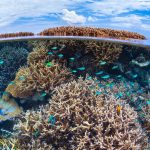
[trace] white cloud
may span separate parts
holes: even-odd
[[[87,19],[87,21],[92,22],[94,22],[98,20],[96,17],[91,17],[90,15]]]
[[[80,3],[82,3],[81,0],[44,0],[45,1],[39,0],[0,0],[0,26],[5,26],[10,24],[21,18],[32,18],[37,17],[50,15],[48,14],[53,13],[60,13],[61,11],[62,10],[69,7],[75,7]],[[87,1],[91,1],[89,0],[85,0],[85,2]]]
[[[150,25],[145,23],[145,21],[149,21],[150,23],[150,17],[148,16],[140,16],[132,14],[130,15],[125,16],[121,17],[115,17],[111,18],[111,20],[110,24],[114,27],[118,27],[135,30],[139,29],[142,30],[140,29],[145,30],[150,30]]]
[[[101,14],[106,15],[116,15],[127,12],[134,10],[150,10],[150,0],[102,0],[100,1],[96,1],[92,3],[87,5],[87,7],[93,11],[94,12],[101,15]]]
[[[62,19],[68,23],[74,24],[81,23],[82,24],[86,22],[86,18],[84,16],[80,15],[79,15],[74,11],[70,11],[66,9],[63,9],[62,13],[63,13]]]

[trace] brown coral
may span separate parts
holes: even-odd
[[[63,27],[59,27],[51,28],[47,29],[39,33],[39,35],[46,36],[84,36],[101,37],[109,38],[124,39],[145,39],[145,37],[144,36],[137,33],[119,30],[108,29],[100,28],[84,27],[73,27],[71,26],[65,27],[61,26]]]
[[[4,38],[15,37],[28,36],[34,36],[34,33],[30,32],[20,32],[16,33],[10,33],[0,34],[0,38]]]
[[[90,149],[101,149],[105,150],[110,149],[121,150],[119,149],[125,150],[129,149],[144,150],[146,146],[147,139],[141,128],[140,124],[136,122],[137,116],[136,112],[127,104],[123,101],[117,102],[113,96],[107,95],[96,95],[96,89],[92,87],[97,85],[96,81],[90,80],[84,80],[80,78],[78,82],[74,81],[60,86],[54,89],[52,98],[49,105],[43,106],[40,107],[40,111],[29,111],[22,115],[18,123],[15,127],[18,132],[17,136],[19,144],[20,149],[41,149],[45,148],[58,149]],[[120,111],[117,110],[118,105],[121,107]]]
[[[16,77],[14,81],[13,80],[14,84],[9,84],[7,88],[6,87],[6,92],[10,93],[13,97],[24,98],[25,98],[34,94],[34,92],[40,92],[44,91],[47,93],[48,93],[56,86],[60,85],[60,84],[70,80],[72,77],[71,73],[68,69],[63,66],[62,66],[54,61],[50,62],[51,66],[48,66],[46,61],[44,60],[38,60],[40,61],[34,64],[30,64],[30,66],[21,68],[20,69],[16,75]]]

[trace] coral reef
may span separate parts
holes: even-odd
[[[97,84],[96,80],[91,80],[79,78],[78,81],[73,81],[69,83],[63,84],[54,88],[52,97],[49,102],[46,106],[42,106],[37,110],[28,111],[19,116],[18,123],[14,127],[16,134],[17,142],[19,148],[23,150],[28,149],[101,149],[105,150],[110,149],[120,150],[120,149],[124,150],[131,149],[142,150],[146,149],[147,145],[147,138],[142,130],[140,125],[137,120],[137,113],[127,104],[123,100],[117,101],[111,93],[107,94],[98,95],[97,92],[101,92],[100,88],[95,89],[93,86],[96,87],[98,83]]]
[[[20,47],[6,46],[1,49],[0,50],[0,54],[1,52],[0,57],[0,91],[4,91],[4,90],[8,84],[8,83],[14,79],[15,75],[15,74],[20,66],[25,65],[27,61],[28,51],[24,48]]]
[[[35,64],[30,64],[30,66],[21,68],[20,69],[16,75],[16,77],[14,81],[13,80],[14,84],[9,84],[5,91],[9,93],[14,97],[19,98],[26,98],[26,97],[34,95],[35,92],[43,92],[50,93],[51,89],[52,91],[54,87],[60,85],[60,84],[70,80],[72,77],[71,72],[66,68],[53,61],[48,63],[44,60],[39,62]]]
[[[18,150],[17,143],[16,139],[10,138],[9,139],[5,138],[0,138],[0,149],[3,150]]]
[[[65,27],[61,26],[63,27],[59,27],[51,28],[47,29],[39,33],[38,35],[47,36],[84,36],[101,37],[109,38],[124,39],[145,39],[145,37],[144,36],[137,33],[119,30],[108,29],[100,28],[84,27],[73,27],[71,26]]]
[[[88,41],[90,42],[88,42],[86,41],[85,45],[85,49],[86,53],[88,53],[92,52],[94,56],[94,58],[96,62],[103,61],[108,61],[106,62],[111,63],[115,61],[119,58],[119,56],[123,49],[123,45],[114,43],[106,42]]]
[[[0,38],[4,38],[15,37],[28,36],[34,36],[34,33],[30,32],[20,32],[16,33],[10,33],[0,34]]]
[[[54,57],[52,57],[47,54],[48,50],[45,46],[41,45],[43,46],[36,48],[29,54],[27,59],[29,60],[27,62],[28,66],[26,67],[21,67],[16,75],[16,77],[14,81],[13,82],[12,80],[13,84],[9,84],[5,91],[11,94],[13,97],[17,98],[26,98],[26,97],[34,95],[35,92],[44,92],[49,93],[54,87],[59,85],[72,79],[72,76],[70,71],[63,65],[62,65],[52,58]]]

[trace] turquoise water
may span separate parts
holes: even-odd
[[[15,130],[18,123],[18,119],[22,121],[24,118],[18,114],[27,115],[27,109],[32,115],[33,111],[37,115],[42,109],[42,111],[46,110],[47,104],[53,102],[53,93],[61,94],[56,89],[66,87],[67,92],[67,83],[71,84],[73,79],[80,84],[80,78],[89,82],[87,87],[85,89],[82,87],[84,84],[78,86],[84,89],[83,91],[88,87],[96,97],[106,97],[112,95],[114,99],[118,104],[116,107],[117,114],[123,113],[127,109],[123,109],[125,105],[124,102],[137,113],[137,117],[133,119],[136,120],[141,128],[142,133],[146,135],[147,139],[150,138],[150,114],[150,48],[148,44],[128,41],[124,42],[119,40],[116,42],[107,39],[103,40],[89,39],[84,40],[80,39],[57,39],[27,39],[16,41],[17,40],[4,41],[0,43],[0,94],[1,98],[0,103],[0,128],[1,132],[0,139],[9,139],[14,137],[20,139],[24,139],[25,141],[19,140],[22,145],[27,143],[32,145],[31,141],[29,141],[25,138],[32,140],[41,140],[48,145],[52,145],[52,149],[60,149],[58,148],[66,149],[62,145],[66,143],[66,138],[63,142],[63,134],[65,136],[69,134],[68,141],[70,142],[70,136],[74,135],[75,140],[77,135],[69,131],[59,134],[60,130],[54,137],[47,140],[44,137],[40,138],[40,132],[38,127],[33,134],[29,134],[26,138],[24,131],[20,126],[20,131]],[[48,119],[48,123],[51,125],[50,129],[56,131],[58,122],[57,114],[51,114]],[[74,122],[70,120],[64,120],[60,123],[64,123],[68,121],[67,125],[72,127],[76,126]],[[23,67],[28,69],[19,73],[21,74],[15,78],[19,68],[25,66]],[[9,143],[7,148],[2,146],[2,141],[0,147],[2,149],[12,148],[12,145]],[[54,145],[55,137],[62,137],[62,141],[59,139]],[[55,70],[51,70],[58,62],[58,68]],[[30,146],[23,149],[39,149]],[[69,149],[76,149],[73,144],[75,142],[71,142],[72,146]],[[30,82],[31,84],[30,90],[26,90]],[[95,149],[102,149],[98,144]],[[84,94],[87,100],[89,98],[88,94]],[[13,141],[16,145],[16,150],[20,147]],[[119,144],[114,144],[117,150]],[[137,144],[135,149],[140,149]],[[82,99],[80,96],[74,99]],[[129,120],[134,118],[131,118],[127,115]],[[70,90],[74,91],[73,86]],[[81,135],[84,133],[81,129]],[[36,52],[31,55],[32,51]],[[149,140],[145,143],[149,144]],[[41,143],[41,147],[45,147]],[[39,66],[38,63],[42,63]],[[92,134],[92,129],[90,131]]]

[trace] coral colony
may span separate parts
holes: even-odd
[[[73,39],[43,39],[35,40],[27,39],[23,41],[0,42],[0,97],[0,150],[149,150],[150,146],[150,62],[150,47],[142,47],[139,45],[128,45],[124,43],[113,43],[110,41],[96,41]],[[38,34],[41,36],[80,36],[106,37],[120,39],[145,39],[144,35],[125,31],[119,31],[108,29],[84,27],[58,27],[45,30]],[[20,32],[0,35],[1,38],[17,37],[24,36],[32,36],[35,34],[28,32]]]

